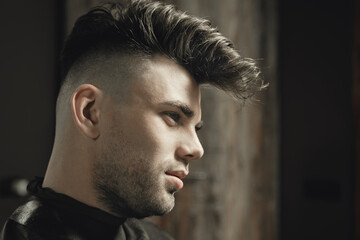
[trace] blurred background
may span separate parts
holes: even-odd
[[[360,239],[360,6],[360,0],[325,1],[273,0],[166,0],[189,13],[209,19],[226,36],[230,38],[243,56],[257,59],[270,86],[257,100],[243,106],[221,92],[211,88],[203,88],[203,118],[206,126],[200,136],[205,150],[203,159],[195,162],[191,168],[191,174],[185,181],[185,188],[177,194],[176,207],[169,215],[149,219],[158,224],[177,239],[274,240]],[[96,0],[54,0],[18,1],[1,0],[0,27],[1,31],[0,46],[1,110],[0,127],[1,137],[0,152],[0,226],[18,205],[27,198],[25,190],[26,182],[34,177],[44,175],[52,147],[54,132],[55,102],[60,83],[58,57],[64,38],[69,32],[76,18],[100,2]]]

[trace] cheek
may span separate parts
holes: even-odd
[[[112,119],[111,126],[108,130],[112,136],[111,139],[120,143],[125,141],[127,150],[140,159],[146,159],[156,167],[160,165],[164,165],[164,162],[170,159],[174,158],[176,136],[173,136],[176,132],[174,128],[169,127],[158,113],[154,112],[147,112],[143,111],[136,114],[129,113],[122,115],[118,114],[119,117]]]
[[[170,140],[168,132],[168,127],[160,116],[152,113],[148,113],[140,117],[132,118],[127,119],[126,124],[121,124],[118,130],[123,132],[124,139],[128,142],[129,146],[133,146],[135,152],[142,153],[148,157],[145,158],[154,157],[163,154],[167,151],[170,144]]]
[[[137,142],[148,160],[151,159],[151,163],[154,168],[157,168],[162,171],[170,166],[175,158],[176,135],[175,137],[176,129],[169,127],[161,116],[153,115],[149,115],[143,121],[144,124],[137,129],[141,129],[141,133],[137,137]]]

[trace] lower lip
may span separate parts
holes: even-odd
[[[168,179],[175,185],[177,189],[181,189],[183,188],[183,184],[182,180],[175,176],[171,175],[167,175]]]

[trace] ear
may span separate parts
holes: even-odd
[[[99,125],[98,125],[100,114],[99,103],[101,99],[102,94],[101,90],[90,84],[83,84],[78,87],[71,97],[71,105],[73,117],[76,125],[81,131],[84,135],[92,139],[96,139],[100,136]]]

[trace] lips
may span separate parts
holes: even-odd
[[[180,179],[182,179],[188,175],[187,171],[183,170],[176,170],[172,171],[167,171],[166,174],[169,175],[174,176]]]
[[[173,171],[167,171],[166,173],[167,177],[175,186],[179,190],[183,188],[183,183],[181,179],[182,179],[187,176],[188,172],[183,170],[175,170]]]

